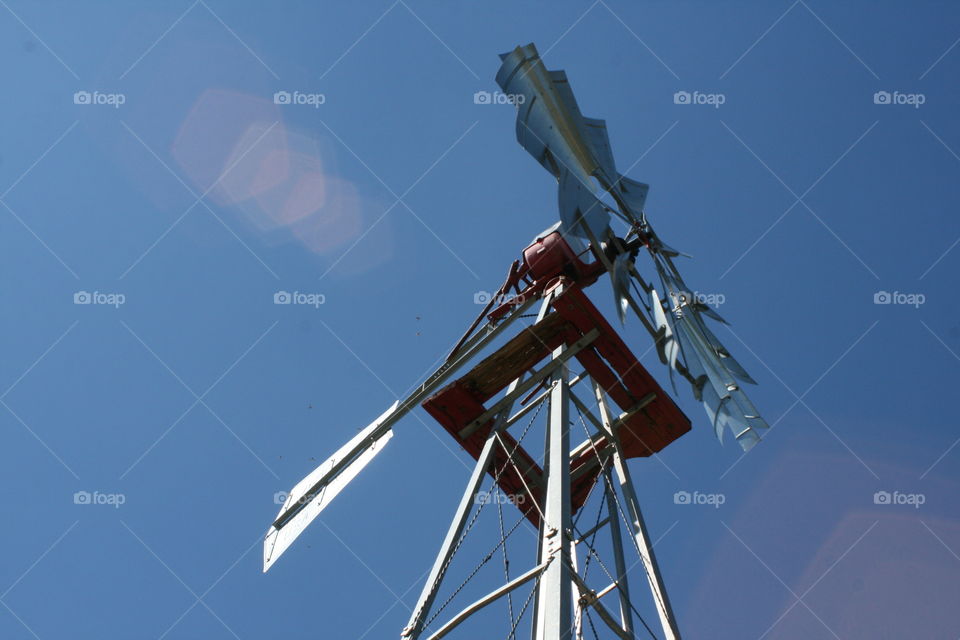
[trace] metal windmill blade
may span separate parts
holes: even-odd
[[[679,275],[669,256],[655,254],[655,263],[671,304],[670,315],[695,396],[701,401],[715,429],[718,439],[722,439],[723,427],[729,428],[744,450],[748,450],[760,440],[760,432],[769,427],[739,385],[736,378],[755,385],[754,380],[708,328],[703,316],[703,305],[695,302],[695,298]]]
[[[517,96],[518,113],[516,132],[518,142],[559,181],[559,214],[569,234],[584,238],[588,237],[580,225],[581,215],[594,236],[605,237],[609,224],[610,215],[597,197],[591,178],[599,174],[606,177],[608,171],[613,171],[613,160],[603,121],[585,120],[580,111],[563,71],[547,71],[534,45],[530,44],[502,55],[502,64],[496,78],[505,93]]]
[[[629,262],[631,258],[629,254],[624,253],[616,256],[612,264],[611,279],[618,316],[621,322],[625,324],[627,313],[630,307],[629,301],[626,295],[629,290],[631,278],[629,266]]]
[[[680,351],[680,346],[672,328],[672,324],[668,321],[656,288],[650,291],[650,306],[653,311],[656,324],[657,332],[655,343],[661,362],[669,367],[671,372],[671,381],[673,380],[672,373],[676,366]]]

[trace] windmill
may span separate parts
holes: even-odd
[[[533,43],[504,54],[496,80],[505,93],[515,96],[517,141],[558,181],[559,221],[536,237],[511,266],[506,279],[439,368],[403,400],[399,400],[292,489],[264,540],[264,571],[268,570],[309,524],[388,443],[394,425],[419,404],[477,461],[402,639],[443,638],[476,613],[503,598],[510,600],[511,637],[528,609],[534,639],[579,638],[595,614],[605,629],[622,639],[644,634],[672,639],[681,637],[627,466],[627,459],[652,456],[692,429],[688,418],[640,363],[628,345],[585,293],[586,288],[608,277],[621,324],[632,313],[653,339],[660,360],[669,367],[671,384],[683,377],[704,409],[719,440],[728,429],[745,451],[754,445],[767,425],[739,385],[754,382],[708,327],[707,320],[725,322],[715,311],[691,294],[673,260],[682,254],[659,239],[643,212],[649,186],[618,174],[604,121],[582,116],[564,71],[547,71]],[[527,569],[442,622],[435,622],[452,598],[435,606],[451,564],[484,504],[478,497],[488,476],[537,535],[537,556]],[[640,616],[631,599],[625,554],[630,547],[638,553],[659,619],[660,635]],[[539,460],[522,444],[531,424],[541,412],[545,415],[543,457]],[[594,590],[577,566],[580,553],[602,567],[606,585]],[[602,500],[594,526],[584,531],[578,522],[591,495]],[[593,542],[602,529],[609,531],[612,562],[603,563]],[[641,252],[650,254],[657,281],[643,279],[635,262]],[[520,588],[529,588],[529,595],[516,617],[511,597]],[[512,334],[520,319],[534,315],[537,320]],[[580,444],[570,446],[578,425],[586,437]],[[517,524],[496,543],[502,550]],[[615,220],[626,230],[620,237],[610,224]],[[616,616],[610,609],[616,596]]]

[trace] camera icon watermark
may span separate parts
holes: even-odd
[[[73,293],[73,303],[76,305],[101,305],[112,306],[117,309],[126,302],[125,294],[119,293],[108,293],[96,291],[90,292],[81,290]]]
[[[305,105],[317,108],[326,103],[326,96],[322,93],[308,93],[297,91],[290,92],[288,91],[276,91],[273,96],[273,103],[279,105]]]
[[[527,97],[523,94],[508,94],[498,91],[492,92],[480,90],[473,94],[473,102],[478,105],[501,104],[507,104],[516,106],[524,104]]]
[[[890,92],[881,90],[873,93],[873,103],[877,105],[903,105],[912,106],[917,109],[926,102],[926,96],[922,93],[903,93],[899,91]]]
[[[881,290],[874,293],[872,302],[876,305],[902,305],[913,306],[917,309],[925,303],[926,299],[925,295],[921,293],[905,293],[897,291],[891,292]]]
[[[719,493],[702,493],[698,491],[689,492],[681,490],[676,492],[673,497],[674,504],[681,505],[709,505],[718,508],[726,502],[725,494]]]
[[[874,504],[879,505],[903,505],[912,506],[917,509],[926,502],[925,494],[919,493],[903,493],[899,491],[887,492],[889,491],[878,491],[874,493],[873,500]]]
[[[291,494],[287,491],[276,491],[273,496],[273,502],[278,505],[285,505],[290,498]],[[295,504],[308,504],[311,500],[309,492],[300,497],[297,501],[292,502],[289,506],[291,507]]]
[[[273,293],[273,303],[276,305],[301,305],[312,306],[317,309],[326,302],[325,295],[320,293],[306,293],[297,291],[291,292],[281,290]]]
[[[482,305],[486,305],[492,301],[497,306],[508,304],[521,304],[525,301],[525,297],[521,294],[510,293],[502,294],[497,294],[486,291],[478,291],[473,294],[473,300],[475,304]]]
[[[673,103],[679,105],[708,105],[717,108],[726,103],[726,96],[722,93],[705,93],[698,91],[689,92],[681,89],[673,94]]]
[[[125,494],[119,493],[102,493],[98,491],[89,492],[81,489],[73,494],[73,503],[77,505],[108,505],[117,508],[126,503],[126,498]]]
[[[680,305],[697,303],[697,304],[715,307],[725,304],[726,300],[725,294],[721,293],[706,293],[697,291],[693,292],[681,291],[677,295],[677,301]]]
[[[126,96],[122,93],[105,93],[97,91],[89,92],[91,91],[80,90],[73,93],[73,103],[77,105],[103,105],[112,106],[117,109],[126,102]]]

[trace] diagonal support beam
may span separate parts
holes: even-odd
[[[546,568],[550,565],[552,557],[544,562],[510,581],[501,587],[473,603],[464,609],[432,635],[427,640],[439,640],[449,634],[453,629],[479,610],[541,575]]]
[[[620,614],[622,630],[630,637],[634,637],[634,628],[627,576],[627,570],[623,550],[623,543],[612,480],[612,470],[609,466],[604,473],[604,481],[607,498],[608,517],[610,524],[609,528],[614,555],[616,576],[614,585],[617,589],[619,594]]]
[[[472,473],[453,520],[448,530],[430,573],[408,623],[400,635],[402,639],[415,640],[420,637],[427,617],[435,599],[440,585],[444,577],[468,518],[476,502],[476,497],[493,458],[494,448],[497,444],[497,431],[493,430],[489,435]]]
[[[642,562],[656,606],[666,640],[681,640],[679,630],[645,523],[617,433],[613,426],[614,422],[602,388],[595,383],[594,388],[602,420],[614,447],[613,461],[621,492],[627,504],[627,509],[631,522],[633,541]]]
[[[614,618],[600,602],[597,594],[590,589],[583,580],[576,572],[572,572],[573,581],[577,586],[580,596],[580,605],[584,608],[588,606],[592,607],[599,615],[603,622],[621,638],[624,640],[633,640],[634,636],[626,632],[619,626]]]

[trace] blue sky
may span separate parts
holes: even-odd
[[[955,596],[960,567],[959,446],[952,400],[960,374],[960,328],[955,289],[960,264],[959,10],[947,2],[493,2],[473,3],[25,2],[5,0],[0,8],[4,87],[0,157],[0,260],[3,290],[0,372],[5,561],[0,565],[0,636],[6,638],[373,638],[400,634],[468,475],[467,456],[421,411],[401,421],[389,446],[267,575],[260,574],[261,537],[277,511],[273,494],[288,488],[415,384],[476,315],[475,292],[494,289],[530,237],[556,220],[555,183],[515,142],[511,106],[474,104],[473,93],[494,90],[499,53],[535,41],[551,69],[566,69],[584,114],[607,120],[618,165],[651,187],[646,212],[664,241],[696,257],[681,263],[688,284],[723,299],[720,311],[732,324],[718,333],[760,384],[750,395],[774,427],[765,441],[744,457],[733,443],[719,444],[686,388],[677,399],[695,428],[656,459],[631,464],[681,628],[689,638],[957,637],[960,625]],[[520,531],[512,568],[532,565],[532,535]],[[675,503],[681,491],[725,497],[721,507]],[[278,290],[312,295],[316,304],[274,305]],[[723,105],[675,103],[682,91],[722,97]],[[639,608],[653,620],[639,567],[631,572]],[[649,344],[634,322],[623,333],[640,354]],[[502,582],[497,568],[478,577],[477,594]],[[649,352],[642,360],[662,382],[666,372]],[[76,492],[96,493],[101,504],[75,504]],[[303,104],[274,104],[282,90]],[[594,297],[607,306],[608,290],[601,282]]]

